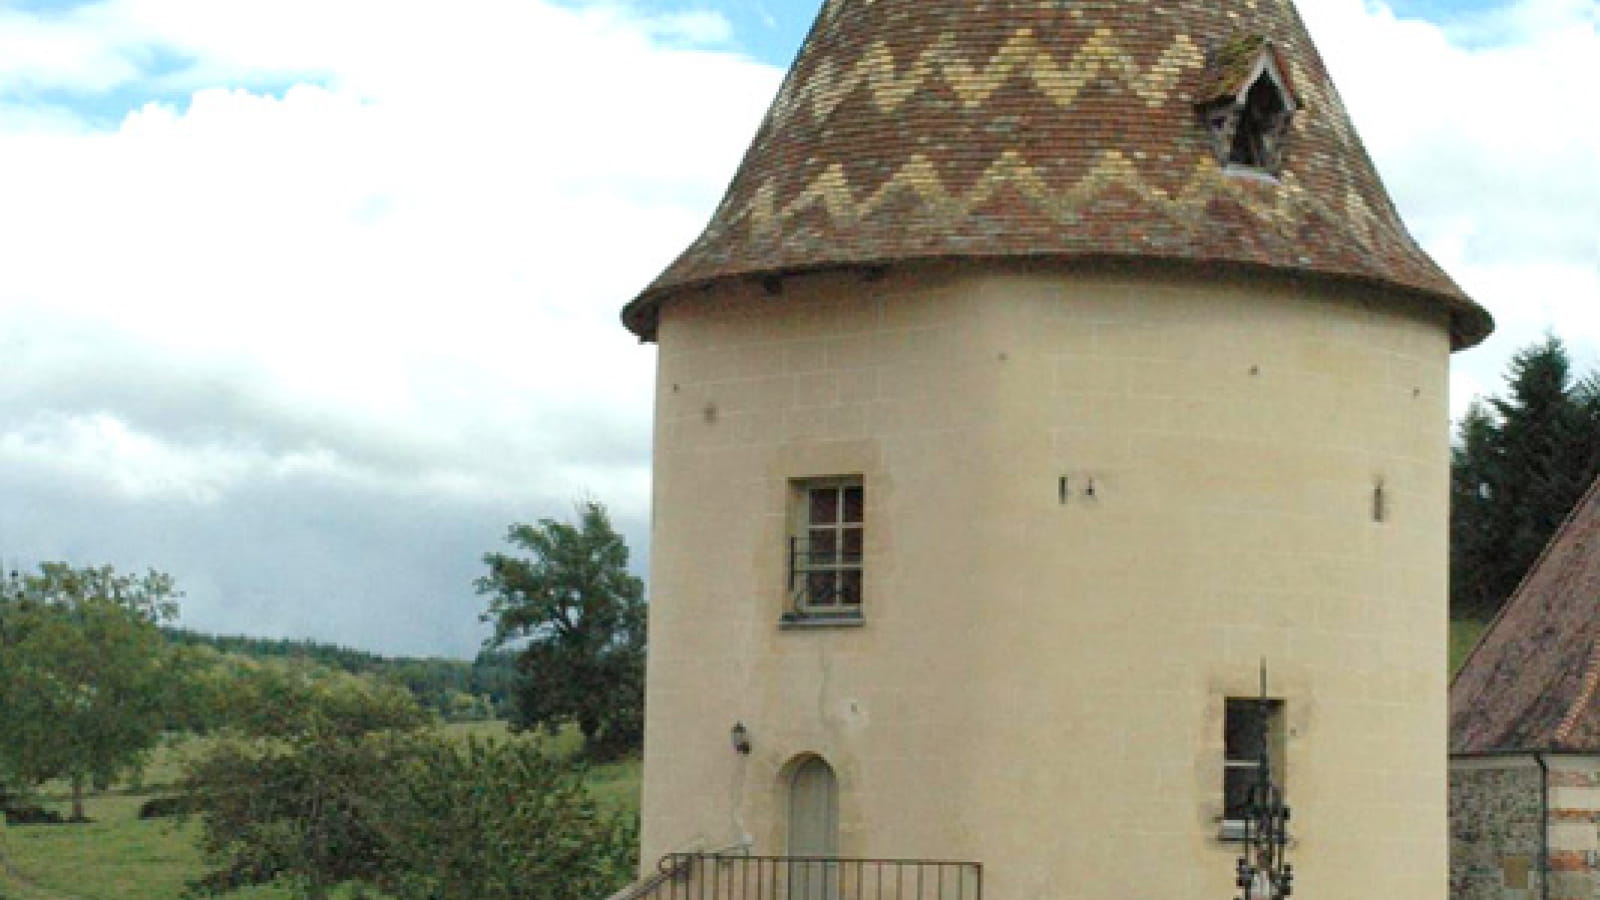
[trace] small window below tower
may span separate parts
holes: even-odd
[[[1284,783],[1283,701],[1276,699],[1246,698],[1228,698],[1225,704],[1222,839],[1238,840],[1244,836],[1244,822],[1250,816],[1252,803],[1257,802],[1264,777],[1270,777],[1271,783],[1280,786]]]
[[[790,605],[784,616],[786,621],[824,620],[859,620],[862,615],[865,501],[863,480],[854,476],[798,481],[792,484],[788,560],[788,586]]]
[[[1228,170],[1277,174],[1283,164],[1284,146],[1292,117],[1299,104],[1291,87],[1281,56],[1272,44],[1259,36],[1241,35],[1227,41],[1212,53],[1198,101],[1202,122],[1208,130],[1219,162]]]

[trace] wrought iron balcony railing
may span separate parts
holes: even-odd
[[[841,547],[836,537],[825,533],[823,538],[813,539],[791,538],[789,549],[789,588],[793,613],[800,616],[858,616],[861,612],[863,558],[857,539],[853,547]]]
[[[980,863],[930,860],[692,854],[670,854],[660,862],[662,878],[640,900],[850,900],[982,900],[982,867]]]

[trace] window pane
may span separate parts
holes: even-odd
[[[860,486],[844,488],[844,512],[843,521],[849,523],[863,523],[864,501],[864,489]]]
[[[830,572],[812,572],[807,577],[807,603],[812,606],[831,606],[836,602],[834,581],[836,577]]]
[[[810,523],[815,524],[835,524],[838,520],[838,488],[817,488],[810,491]]]
[[[1251,789],[1255,785],[1258,774],[1257,768],[1250,766],[1229,766],[1224,771],[1224,820],[1244,820],[1247,816]]]
[[[1225,758],[1229,760],[1257,760],[1261,752],[1266,723],[1271,717],[1270,706],[1264,717],[1259,701],[1243,699],[1228,699],[1226,705],[1225,740]]]
[[[859,528],[848,528],[843,530],[842,535],[843,540],[841,564],[858,566],[861,564],[863,549],[863,531]]]
[[[839,603],[850,606],[859,606],[861,602],[861,577],[862,573],[858,570],[847,570],[839,573]]]
[[[812,565],[831,565],[836,562],[837,544],[837,532],[831,529],[812,529],[810,533],[808,553],[808,562]]]

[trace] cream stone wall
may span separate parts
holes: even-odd
[[[1234,847],[1219,841],[1224,698],[1255,695],[1261,660],[1287,709],[1286,768],[1299,896],[1443,899],[1446,890],[1445,641],[1448,338],[1445,317],[1373,291],[1282,279],[1137,268],[1092,270],[949,266],[789,277],[775,296],[756,285],[723,286],[671,302],[662,313],[658,373],[644,811],[644,869],[670,850],[720,847],[750,837],[757,853],[784,853],[786,767],[805,753],[825,757],[839,776],[841,851],[845,856],[947,858],[983,862],[986,898],[1232,897]],[[860,474],[866,486],[865,618],[859,627],[784,629],[778,621],[786,606],[786,512],[791,479]],[[737,720],[749,727],[753,753],[735,754],[727,733]],[[1374,521],[1374,488],[1382,485],[1385,519]]]

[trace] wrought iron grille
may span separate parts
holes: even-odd
[[[1294,893],[1294,868],[1287,860],[1289,808],[1283,801],[1281,789],[1273,778],[1268,736],[1275,702],[1268,697],[1266,664],[1263,658],[1260,672],[1261,692],[1256,704],[1255,739],[1258,756],[1254,783],[1249,785],[1244,797],[1243,846],[1236,864],[1236,885],[1241,891],[1239,900],[1282,900]]]
[[[853,542],[848,534],[842,539],[831,534],[809,539],[791,538],[789,553],[789,588],[794,611],[801,614],[854,616],[860,614],[863,559],[857,530]]]
[[[982,864],[953,861],[695,854],[671,854],[660,863],[665,878],[646,896],[653,900],[982,900]]]

